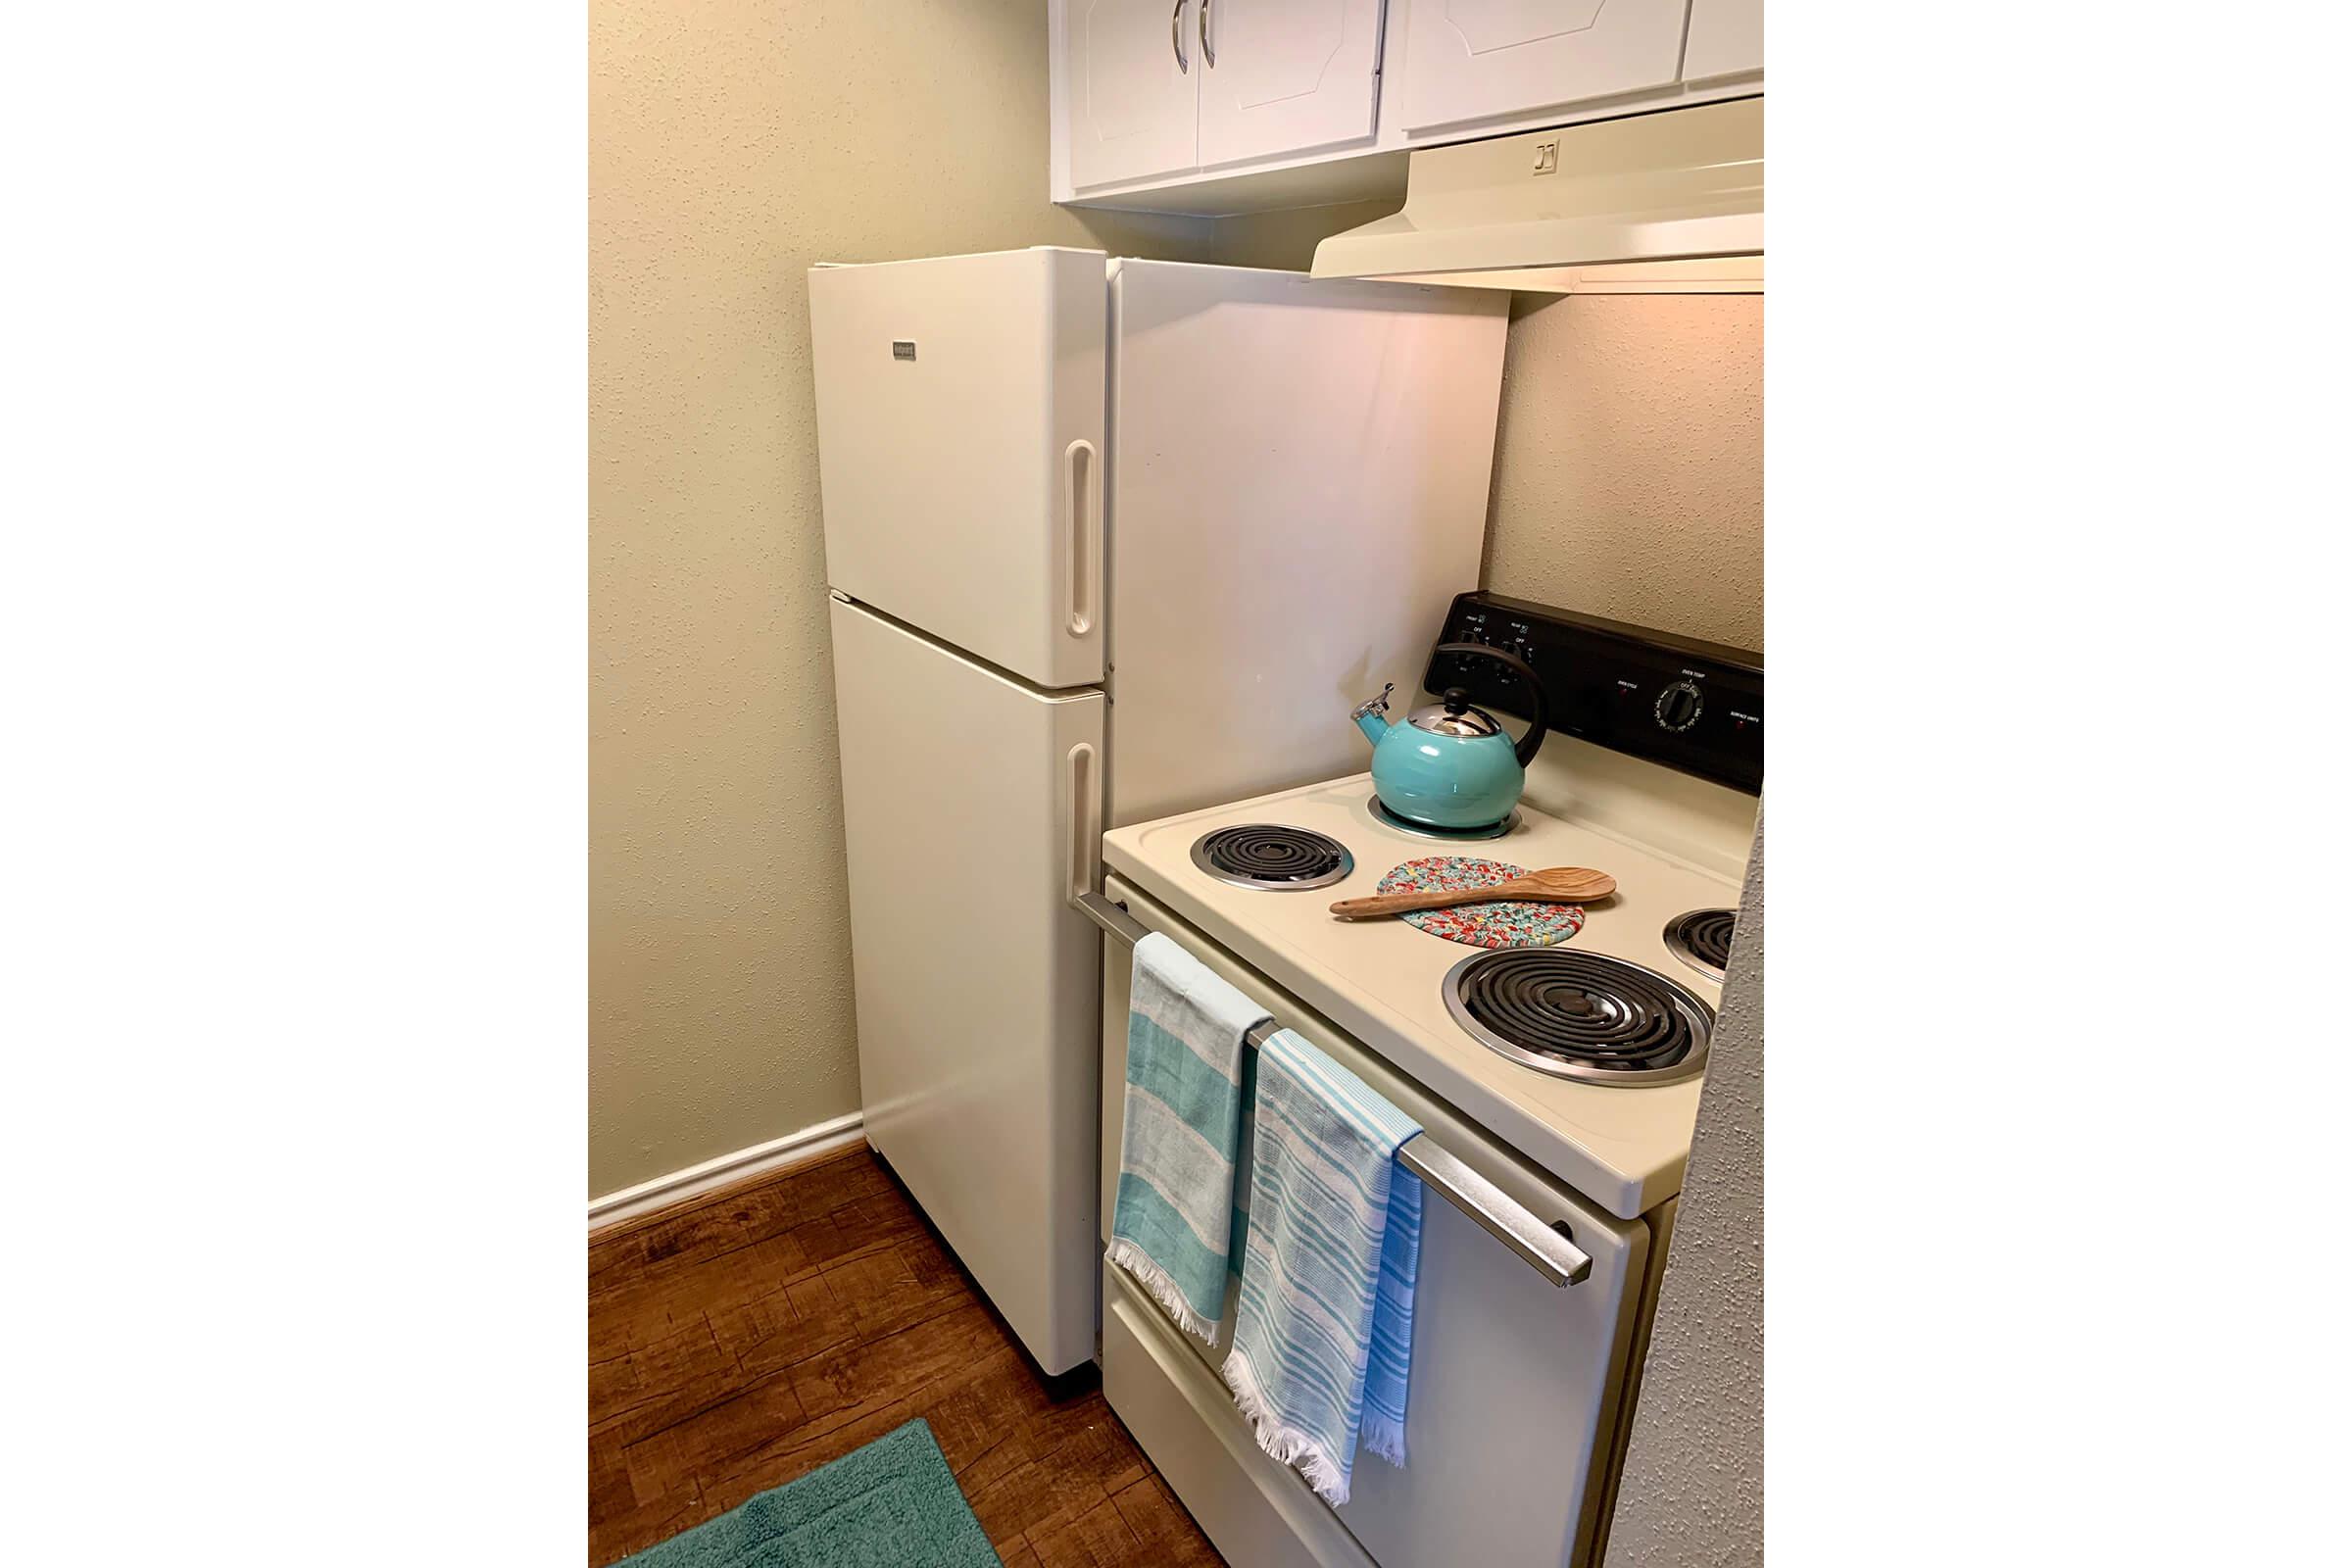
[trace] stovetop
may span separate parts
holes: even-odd
[[[1327,912],[1336,899],[1371,894],[1393,866],[1431,854],[1431,841],[1385,824],[1373,811],[1369,776],[1359,775],[1108,831],[1102,843],[1105,865],[1544,1167],[1621,1217],[1638,1217],[1679,1190],[1702,1079],[1695,1071],[1593,1082],[1559,1075],[1490,1048],[1448,1007],[1447,972],[1481,952],[1392,920],[1341,922]],[[1558,948],[1526,951],[1623,959],[1667,981],[1644,1000],[1652,1015],[1641,1029],[1690,1030],[1695,1021],[1675,991],[1711,1010],[1721,987],[1669,950],[1666,929],[1681,914],[1737,906],[1737,884],[1718,872],[1592,822],[1555,817],[1523,803],[1516,825],[1476,852],[1529,869],[1574,864],[1606,870],[1618,879],[1618,894],[1589,906],[1585,928]],[[1193,849],[1208,834],[1258,823],[1301,829],[1339,844],[1352,863],[1345,874],[1310,891],[1267,891],[1231,884],[1195,861]],[[1671,1041],[1652,1058],[1672,1064]]]

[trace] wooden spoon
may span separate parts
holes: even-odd
[[[1345,919],[1371,918],[1477,903],[1509,901],[1582,904],[1611,895],[1617,886],[1614,878],[1605,872],[1581,867],[1558,867],[1540,870],[1484,887],[1415,891],[1342,900],[1330,905],[1330,913]]]

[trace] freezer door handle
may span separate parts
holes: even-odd
[[[1079,742],[1066,755],[1070,782],[1069,807],[1070,834],[1066,874],[1067,899],[1073,904],[1092,893],[1098,845],[1101,835],[1101,788],[1096,769],[1097,752],[1091,743]]]
[[[1064,453],[1064,510],[1068,551],[1067,626],[1071,636],[1083,638],[1092,630],[1096,616],[1095,584],[1100,572],[1101,513],[1099,467],[1095,445],[1083,437],[1070,442]]]

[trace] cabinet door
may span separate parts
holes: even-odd
[[[1200,0],[1200,162],[1205,167],[1305,152],[1370,138],[1374,131],[1378,81],[1381,0]]]
[[[1068,0],[1062,9],[1071,185],[1083,189],[1194,170],[1198,165],[1198,84],[1202,69],[1195,10],[1200,0]]]
[[[1486,119],[1533,113],[1589,99],[1658,87],[1678,80],[1687,0],[1409,0],[1402,90],[1402,124],[1408,132]]]
[[[1682,75],[1687,81],[1763,71],[1764,64],[1762,0],[1691,0],[1690,18]]]

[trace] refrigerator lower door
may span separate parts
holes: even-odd
[[[1098,864],[1104,702],[1100,691],[1039,692],[837,597],[831,608],[864,1131],[1043,1370],[1058,1374],[1092,1357],[1095,1344],[1099,936],[1067,901],[1094,881]]]
[[[1303,274],[1122,259],[1112,275],[1110,688],[1113,699],[1110,821],[1117,826],[1363,770],[1370,755],[1348,712],[1391,681],[1407,709],[1453,595],[1478,587],[1506,332],[1507,295],[1456,288],[1315,280]]]
[[[811,270],[808,275],[827,578],[832,587],[1039,686],[1063,689],[1102,679],[1103,426],[1106,259],[1101,251],[1040,249]]]

